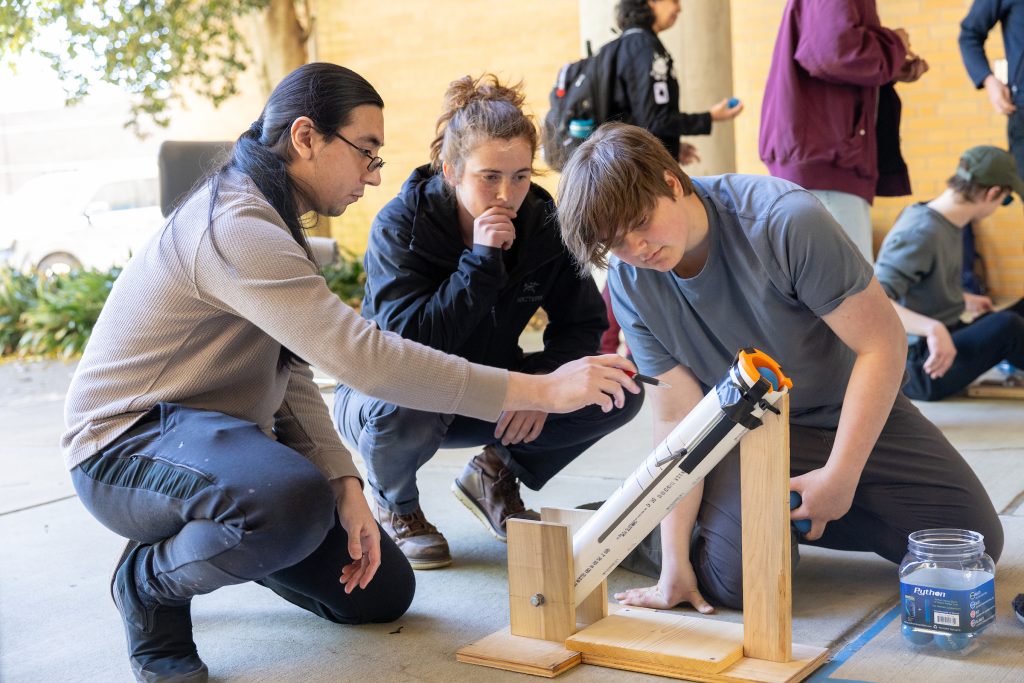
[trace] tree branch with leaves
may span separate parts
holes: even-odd
[[[307,0],[265,0],[113,0],[106,2],[91,0],[0,0],[0,57],[9,64],[26,51],[36,53],[48,60],[64,84],[68,105],[82,100],[99,81],[113,84],[130,96],[131,108],[127,125],[139,134],[143,120],[167,126],[173,102],[182,102],[186,90],[218,105],[238,93],[238,78],[253,62],[261,62],[259,72],[268,88],[306,60],[306,44],[312,28],[312,11]],[[242,17],[255,22],[264,49],[255,54],[238,22]]]

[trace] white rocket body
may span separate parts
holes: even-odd
[[[577,605],[666,517],[673,507],[721,461],[749,429],[733,421],[723,412],[717,390],[713,388],[654,450],[577,532],[573,538],[573,556],[575,580],[575,596]],[[681,468],[678,454],[712,446],[702,442],[709,438],[719,438],[708,454],[688,473]],[[788,391],[784,388],[764,394],[763,401],[749,414],[759,419],[768,408],[763,403],[773,404]],[[752,378],[735,362],[730,371],[731,379],[745,389],[752,387],[758,378]],[[720,432],[731,424],[731,428],[722,437],[713,434],[717,426]]]

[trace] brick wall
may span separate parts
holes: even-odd
[[[344,246],[363,252],[371,219],[385,203],[395,196],[411,169],[428,161],[429,148],[447,84],[463,75],[492,71],[504,79],[523,80],[528,94],[527,109],[539,118],[547,111],[547,97],[560,65],[579,56],[579,3],[567,0],[519,0],[514,3],[471,2],[452,0],[365,3],[346,0],[318,4],[317,59],[343,64],[364,76],[377,88],[385,102],[385,146],[380,154],[386,161],[380,188],[370,188],[363,199],[333,221],[332,232]],[[550,188],[557,177],[551,174],[537,181]]]
[[[903,103],[902,148],[910,170],[914,196],[903,198],[879,198],[872,211],[876,246],[900,212],[909,202],[929,199],[941,192],[962,151],[976,144],[992,144],[1006,148],[1006,118],[993,112],[984,91],[975,91],[963,68],[957,43],[959,24],[970,5],[970,0],[879,0],[878,6],[883,25],[908,29],[913,50],[928,60],[931,69],[918,83],[897,86]],[[736,120],[738,171],[748,173],[767,173],[757,154],[759,116],[764,84],[785,0],[732,0],[734,92],[746,102],[746,112]],[[986,258],[990,287],[996,295],[1018,297],[1024,294],[1024,235],[1020,202],[998,212],[978,228],[979,248]],[[1002,39],[997,29],[991,34],[986,48],[991,60],[1003,57]]]
[[[579,55],[579,3],[566,0],[523,0],[510,4],[438,0],[432,2],[356,3],[351,0],[319,4],[317,58],[347,65],[371,80],[385,99],[386,161],[382,184],[333,223],[332,231],[343,244],[358,252],[363,251],[370,222],[381,206],[393,197],[412,168],[425,162],[445,87],[458,76],[493,71],[505,79],[524,80],[528,96],[527,108],[538,117],[547,112],[546,98],[558,66]],[[971,0],[879,0],[879,10],[884,24],[908,29],[914,50],[929,60],[932,69],[919,83],[898,86],[904,106],[903,151],[911,172],[913,197],[878,199],[873,210],[876,245],[906,204],[938,195],[962,150],[976,144],[1006,145],[1005,118],[993,112],[983,91],[973,90],[961,63],[955,38]],[[762,94],[784,0],[731,0],[734,93],[746,102],[746,112],[735,121],[739,172],[766,173],[756,153]],[[979,227],[979,245],[987,261],[991,287],[998,296],[1024,295],[1024,239],[1020,202],[999,212]],[[988,43],[990,59],[1003,57],[1001,37],[996,29]],[[540,178],[539,183],[553,189],[556,174]]]

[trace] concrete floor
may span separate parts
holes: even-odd
[[[0,681],[12,683],[43,681],[130,681],[120,621],[108,595],[109,574],[123,542],[96,523],[77,501],[58,452],[63,398],[73,366],[50,362],[0,364],[0,432],[10,435],[0,445]],[[197,644],[216,681],[445,681],[528,681],[520,675],[455,663],[454,651],[508,624],[505,551],[451,495],[447,488],[473,450],[443,451],[420,472],[425,512],[449,540],[456,563],[444,570],[417,573],[418,594],[408,614],[395,624],[343,628],[309,615],[253,584],[231,587],[197,599],[193,608]],[[859,661],[847,645],[878,626],[896,604],[898,581],[895,566],[871,555],[804,549],[794,580],[794,642],[828,648],[848,665]],[[1024,485],[1024,404],[1018,402],[958,399],[920,407],[939,425],[975,468],[1010,527],[1020,531]],[[649,450],[649,413],[645,410],[636,420],[597,445],[539,493],[523,491],[527,504],[570,507],[606,496]],[[570,681],[666,680],[587,666],[571,670],[561,678]],[[900,670],[901,683],[944,680],[940,658],[929,667]],[[1024,670],[1024,637],[1009,631],[1008,644],[1016,653],[1009,672]],[[860,661],[858,680],[890,680],[882,666]],[[609,581],[612,591],[647,580],[618,569]],[[817,674],[814,680],[832,680],[838,661]],[[1010,596],[1002,595],[998,605],[1006,619]],[[1008,534],[1007,545],[1022,543],[1021,534]],[[725,612],[718,617],[738,622],[740,614]]]

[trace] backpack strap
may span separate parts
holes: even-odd
[[[644,31],[639,28],[629,28],[612,41],[602,47],[602,51],[607,50],[611,53],[603,65],[607,71],[604,86],[606,90],[606,100],[602,104],[604,109],[602,118],[602,122],[610,120],[623,120],[627,123],[622,117],[630,113],[621,107],[616,99],[616,93],[618,78],[618,59],[621,48],[621,39],[629,34]]]

